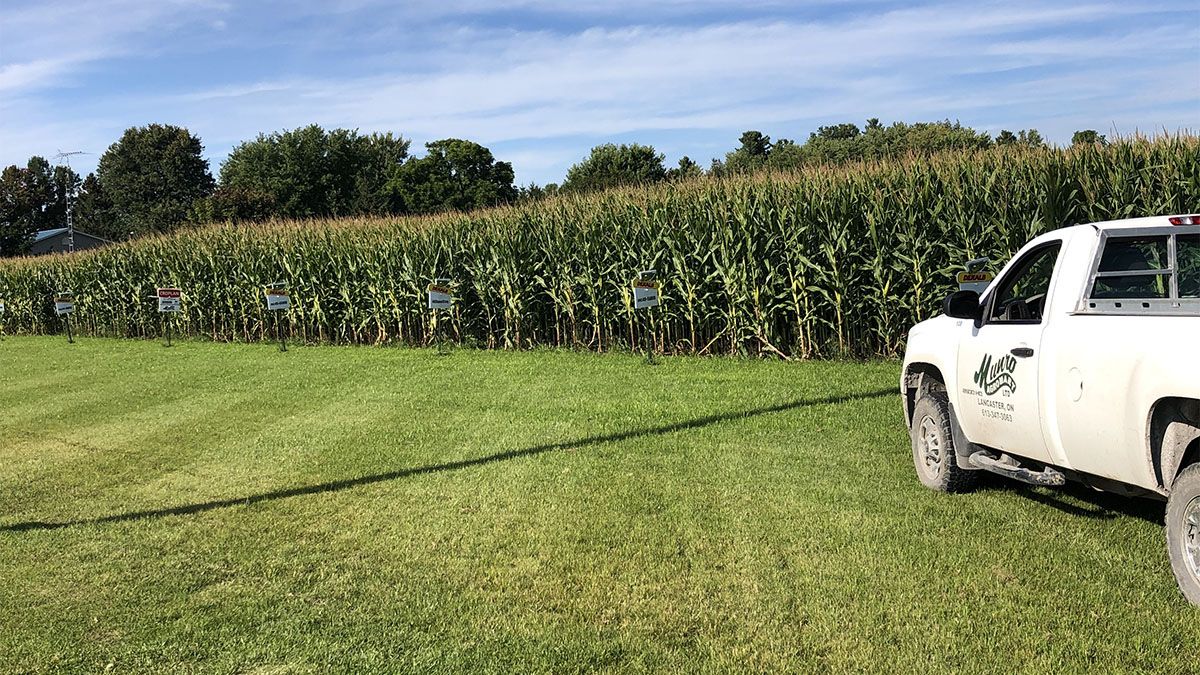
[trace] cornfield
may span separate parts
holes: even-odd
[[[1032,236],[1072,223],[1200,210],[1200,138],[1184,135],[1068,149],[979,151],[721,180],[711,179],[557,198],[517,207],[425,218],[294,222],[214,226],[73,254],[0,262],[0,297],[7,302],[7,332],[50,333],[64,329],[51,306],[56,291],[75,292],[74,329],[81,335],[156,337],[164,328],[152,296],[159,285],[183,288],[183,312],[175,317],[175,331],[225,341],[274,340],[274,319],[265,309],[263,285],[284,281],[292,293],[292,307],[284,319],[290,339],[312,343],[427,344],[442,336],[470,346],[518,349],[547,346],[609,351],[647,343],[662,353],[774,354],[800,358],[893,356],[901,351],[908,327],[936,312],[965,260],[988,255],[997,266]],[[656,269],[662,284],[662,307],[634,312],[630,282],[643,269]],[[456,280],[456,305],[440,320],[425,307],[425,287],[437,276]]]

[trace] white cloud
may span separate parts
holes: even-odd
[[[228,11],[228,4],[211,0],[92,0],[85,2],[73,0],[65,2],[41,2],[14,7],[8,2],[0,11],[0,91],[15,94],[52,87],[91,63],[137,52],[132,37],[148,32],[162,36],[203,16]]]
[[[71,64],[29,62],[4,66],[0,79],[24,95],[0,104],[0,160],[16,161],[49,133],[64,131],[101,151],[127,125],[160,120],[185,124],[203,138],[216,158],[237,142],[268,131],[311,123],[401,132],[419,142],[451,135],[505,145],[522,181],[559,179],[566,163],[586,152],[589,141],[636,134],[653,144],[657,133],[715,130],[734,142],[736,130],[758,127],[801,138],[818,123],[877,116],[887,119],[957,119],[1020,128],[1046,123],[1055,129],[1131,120],[1146,129],[1190,119],[1181,107],[1157,105],[1165,97],[1197,103],[1200,84],[1186,73],[1200,65],[1197,27],[1178,29],[1179,7],[1118,4],[1047,5],[1011,3],[974,5],[964,3],[850,14],[834,20],[806,20],[788,16],[731,22],[719,20],[565,29],[520,30],[480,22],[441,31],[427,54],[412,46],[358,53],[359,33],[319,41],[324,54],[345,55],[318,75],[284,65],[312,45],[283,46],[267,78],[227,77],[218,85],[141,95],[90,93],[86,115],[51,110],[27,88],[39,71],[61,72]],[[89,61],[129,49],[128,37],[156,22],[173,25],[228,10],[211,4],[176,2],[168,17],[146,10],[89,47]],[[557,5],[547,0],[526,0],[521,7],[585,16],[633,6],[625,0]],[[443,16],[490,10],[482,0],[451,0],[405,7],[404,12]],[[346,14],[381,11],[361,1],[309,7],[307,11]],[[681,12],[738,6],[709,0],[701,8],[673,1],[667,6]],[[573,153],[560,141],[549,150],[545,139],[582,139]],[[227,16],[225,34],[237,31],[238,20]],[[112,5],[140,5],[132,0],[105,0]]]
[[[66,70],[75,63],[77,59],[65,58],[41,58],[19,63],[0,65],[0,93],[21,91],[35,88],[46,83],[55,75]]]
[[[1091,7],[1073,10],[960,12],[970,18],[957,22],[944,11],[905,11],[839,26],[785,23],[719,25],[687,30],[662,28],[594,29],[567,37],[546,33],[515,33],[474,40],[475,52],[458,58],[464,65],[446,72],[278,82],[201,94],[201,98],[236,98],[238,111],[266,128],[299,124],[314,118],[333,124],[399,129],[418,135],[469,133],[484,140],[615,133],[636,129],[714,127],[843,114],[882,98],[904,98],[914,112],[935,112],[911,104],[931,97],[925,85],[930,78],[949,77],[967,69],[997,71],[1062,59],[1063,53],[1045,49],[1045,40],[1006,40],[993,50],[976,38],[1012,26],[1045,26],[1123,10]],[[1119,54],[1162,45],[1158,31],[1143,31],[1110,43]],[[949,99],[960,109],[996,103],[995,96],[983,91]],[[1065,54],[1072,62],[1095,46],[1066,43],[1082,50]],[[219,101],[214,110],[231,102]]]

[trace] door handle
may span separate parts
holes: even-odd
[[[1033,348],[1025,347],[1015,347],[1010,350],[1010,353],[1015,356],[1021,358],[1027,358],[1033,356],[1034,352]]]

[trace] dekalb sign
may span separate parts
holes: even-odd
[[[74,298],[72,293],[59,293],[54,299],[56,315],[61,316],[68,315],[74,311]]]
[[[957,276],[957,280],[960,290],[972,290],[978,293],[982,294],[993,279],[992,273],[976,271],[978,272],[960,272]]]
[[[279,288],[269,288],[265,290],[267,309],[271,311],[285,311],[290,309],[290,296],[287,290]]]
[[[633,289],[634,308],[637,309],[649,308],[659,306],[660,302],[659,292],[660,286],[658,281],[640,278],[633,281],[632,285]]]
[[[449,279],[436,279],[434,283],[427,286],[427,294],[428,308],[433,309],[448,309],[451,307],[453,298],[452,293],[451,283]]]

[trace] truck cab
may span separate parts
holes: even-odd
[[[981,470],[1037,485],[1056,486],[1073,479],[1102,490],[1168,500],[1168,548],[1181,589],[1190,601],[1200,605],[1200,216],[1162,216],[1079,225],[1048,232],[1025,245],[981,293],[963,289],[947,298],[941,315],[916,325],[909,333],[901,385],[918,477],[929,488],[950,492],[969,490]]]

